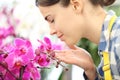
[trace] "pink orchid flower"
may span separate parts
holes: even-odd
[[[16,67],[17,68],[21,68],[19,67],[27,65],[30,61],[34,59],[34,54],[31,43],[27,40],[22,39],[20,38],[16,38],[14,42],[14,50],[12,50],[12,52],[8,54],[7,58],[5,59],[8,64],[10,68]]]

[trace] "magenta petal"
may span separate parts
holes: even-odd
[[[20,38],[16,38],[14,41],[14,45],[16,45],[18,47],[22,45],[26,45],[25,44],[24,40]]]
[[[40,54],[40,56],[38,60],[39,65],[43,67],[48,66],[49,62],[48,63],[46,54]]]
[[[29,80],[31,76],[30,77],[30,72],[25,71],[23,75],[23,79],[21,80]]]
[[[30,41],[26,40],[26,44],[24,44],[28,47],[31,47],[32,46]]]
[[[28,47],[32,47],[31,42],[30,41],[19,38],[16,38],[14,42],[14,43],[17,47],[24,46]]]
[[[51,42],[49,38],[48,37],[44,37],[44,40],[48,47],[49,45],[51,48]]]
[[[5,60],[7,63],[9,68],[12,68],[14,65],[15,54],[11,53],[6,57],[8,58],[5,58]]]
[[[55,44],[51,46],[54,48],[52,49],[57,50],[62,50],[62,45],[57,45]]]
[[[39,70],[38,70],[35,68],[34,68],[32,73],[33,79],[34,80],[41,80],[41,76]]]
[[[4,58],[0,55],[0,62],[2,62]]]
[[[33,63],[29,63],[26,68],[26,71],[25,72],[29,73],[31,78],[33,79],[31,80],[40,80],[41,76],[40,75],[39,69],[38,71],[37,67],[35,67]],[[26,74],[25,76],[27,76]]]
[[[23,61],[24,62],[22,62],[24,66],[28,64],[30,61],[29,57],[28,59],[27,56],[22,56],[24,57],[21,57]]]
[[[9,34],[14,34],[14,30],[15,31],[13,26],[11,26],[8,28]]]
[[[42,52],[45,50],[45,46],[44,45],[40,45],[39,49],[41,53]]]
[[[0,48],[2,44],[3,43],[2,39],[0,39]]]
[[[27,57],[28,55],[30,59],[34,59],[35,55],[32,49],[33,48],[29,48],[28,50]]]

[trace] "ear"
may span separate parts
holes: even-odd
[[[83,1],[81,0],[70,0],[70,2],[74,10],[78,13],[82,12],[83,8]]]

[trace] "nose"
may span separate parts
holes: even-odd
[[[57,30],[54,28],[50,28],[50,35],[52,35],[57,34]]]

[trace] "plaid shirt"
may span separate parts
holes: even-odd
[[[97,69],[97,70],[100,75],[100,76],[104,78],[104,73],[102,69],[103,65],[103,62],[102,51],[108,51],[110,55],[110,65],[112,76],[114,80],[120,80],[120,17],[118,17],[113,25],[112,31],[110,36],[110,40],[107,39],[109,39],[107,35],[106,35],[108,27],[109,22],[112,16],[116,14],[111,10],[109,11],[108,11],[107,15],[104,21],[101,34],[100,42],[98,46],[99,56],[100,54],[101,60],[101,61]],[[107,45],[108,45],[108,41],[110,42],[109,44],[109,48]]]

